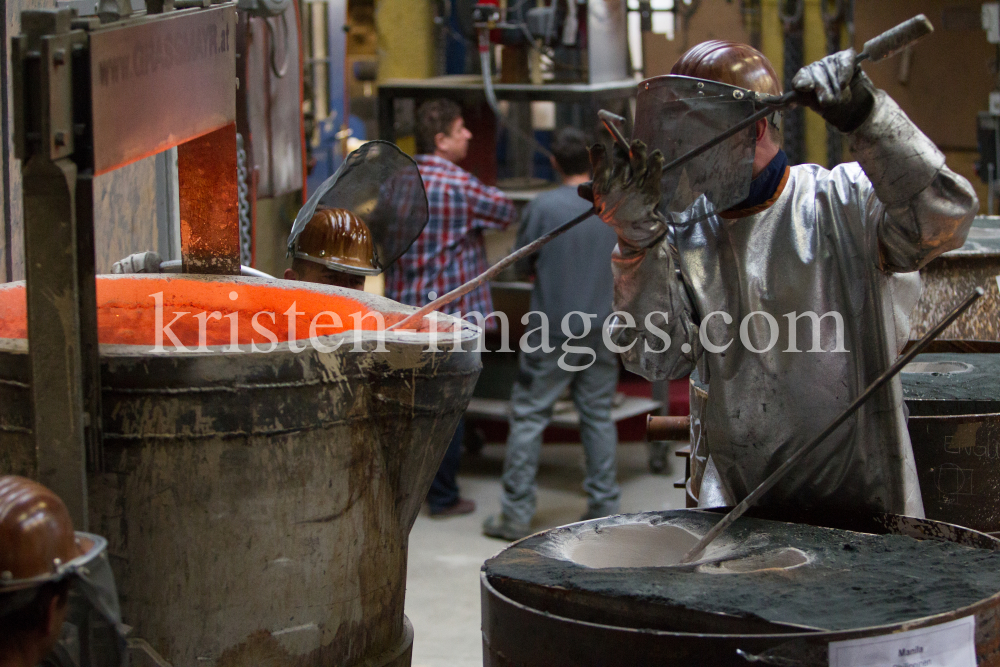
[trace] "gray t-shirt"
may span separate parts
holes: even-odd
[[[592,216],[550,242],[533,256],[536,279],[531,298],[531,309],[546,313],[549,319],[550,336],[557,338],[567,337],[561,328],[564,316],[575,310],[597,316],[591,320],[591,334],[597,333],[612,310],[613,284],[611,265],[611,254],[617,242],[616,233],[596,216]],[[592,205],[578,196],[576,186],[563,186],[539,195],[523,210],[516,245],[520,248],[586,211]],[[572,335],[580,336],[584,328],[581,316],[573,316],[569,322]],[[533,316],[528,324],[529,328],[539,327],[538,316]]]

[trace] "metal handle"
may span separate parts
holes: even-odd
[[[859,61],[866,59],[876,62],[893,55],[904,49],[908,45],[933,32],[933,26],[924,14],[920,14],[871,39],[866,42],[859,57]]]
[[[690,439],[690,416],[656,416],[650,415],[647,419],[647,428],[646,433],[648,442],[669,441],[678,441]]]
[[[631,154],[629,142],[621,131],[619,125],[626,122],[625,118],[606,110],[602,109],[598,111],[598,115],[605,127],[613,137],[618,145]]]

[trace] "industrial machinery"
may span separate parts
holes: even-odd
[[[160,664],[409,665],[413,633],[403,613],[408,533],[479,374],[478,329],[454,321],[456,334],[427,354],[430,334],[410,330],[376,337],[375,322],[401,320],[410,309],[385,299],[318,285],[240,276],[241,239],[238,221],[237,6],[233,3],[149,1],[143,14],[124,1],[101,3],[98,15],[81,18],[68,9],[24,11],[13,57],[15,145],[22,164],[27,280],[0,286],[0,469],[38,479],[64,499],[76,527],[106,535],[126,623],[151,644]],[[177,152],[182,274],[95,276],[94,177],[174,146]],[[280,322],[288,311],[292,320],[281,339],[259,338],[260,313]],[[319,316],[333,313],[343,325],[316,324]],[[305,350],[299,338],[315,338],[320,344]],[[201,309],[205,328],[190,313]]]

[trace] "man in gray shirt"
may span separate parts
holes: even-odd
[[[487,519],[482,530],[488,536],[512,540],[531,534],[530,524],[536,508],[536,477],[543,432],[551,419],[554,404],[568,386],[580,417],[580,432],[586,458],[585,489],[588,495],[588,508],[584,520],[618,513],[620,490],[616,480],[617,431],[610,415],[618,377],[618,356],[602,343],[602,325],[612,311],[613,286],[610,259],[618,237],[596,217],[591,217],[543,247],[531,260],[536,278],[531,299],[528,345],[521,352],[519,374],[511,395],[510,427],[503,472],[502,512]],[[541,194],[523,210],[516,246],[521,247],[550,232],[564,222],[586,211],[591,204],[577,195],[577,186],[591,178],[586,135],[576,128],[564,128],[553,139],[553,165],[562,179],[562,187]],[[519,267],[530,273],[531,265]]]

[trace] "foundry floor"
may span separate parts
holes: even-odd
[[[459,479],[462,495],[475,501],[478,507],[472,515],[432,520],[425,509],[418,518],[410,535],[408,573],[405,612],[415,627],[412,667],[482,667],[479,573],[483,561],[502,549],[508,543],[485,537],[481,533],[481,523],[488,515],[499,511],[500,477],[503,460],[503,445],[487,445],[478,456],[464,458]],[[583,453],[580,445],[556,444],[543,446],[538,477],[538,510],[532,527],[538,530],[577,521],[586,509],[586,497],[581,488]],[[630,442],[619,446],[618,477],[623,490],[622,512],[683,508],[683,491],[673,488],[673,481],[683,475],[683,459],[668,455],[670,469],[662,476],[649,472],[647,444]]]

